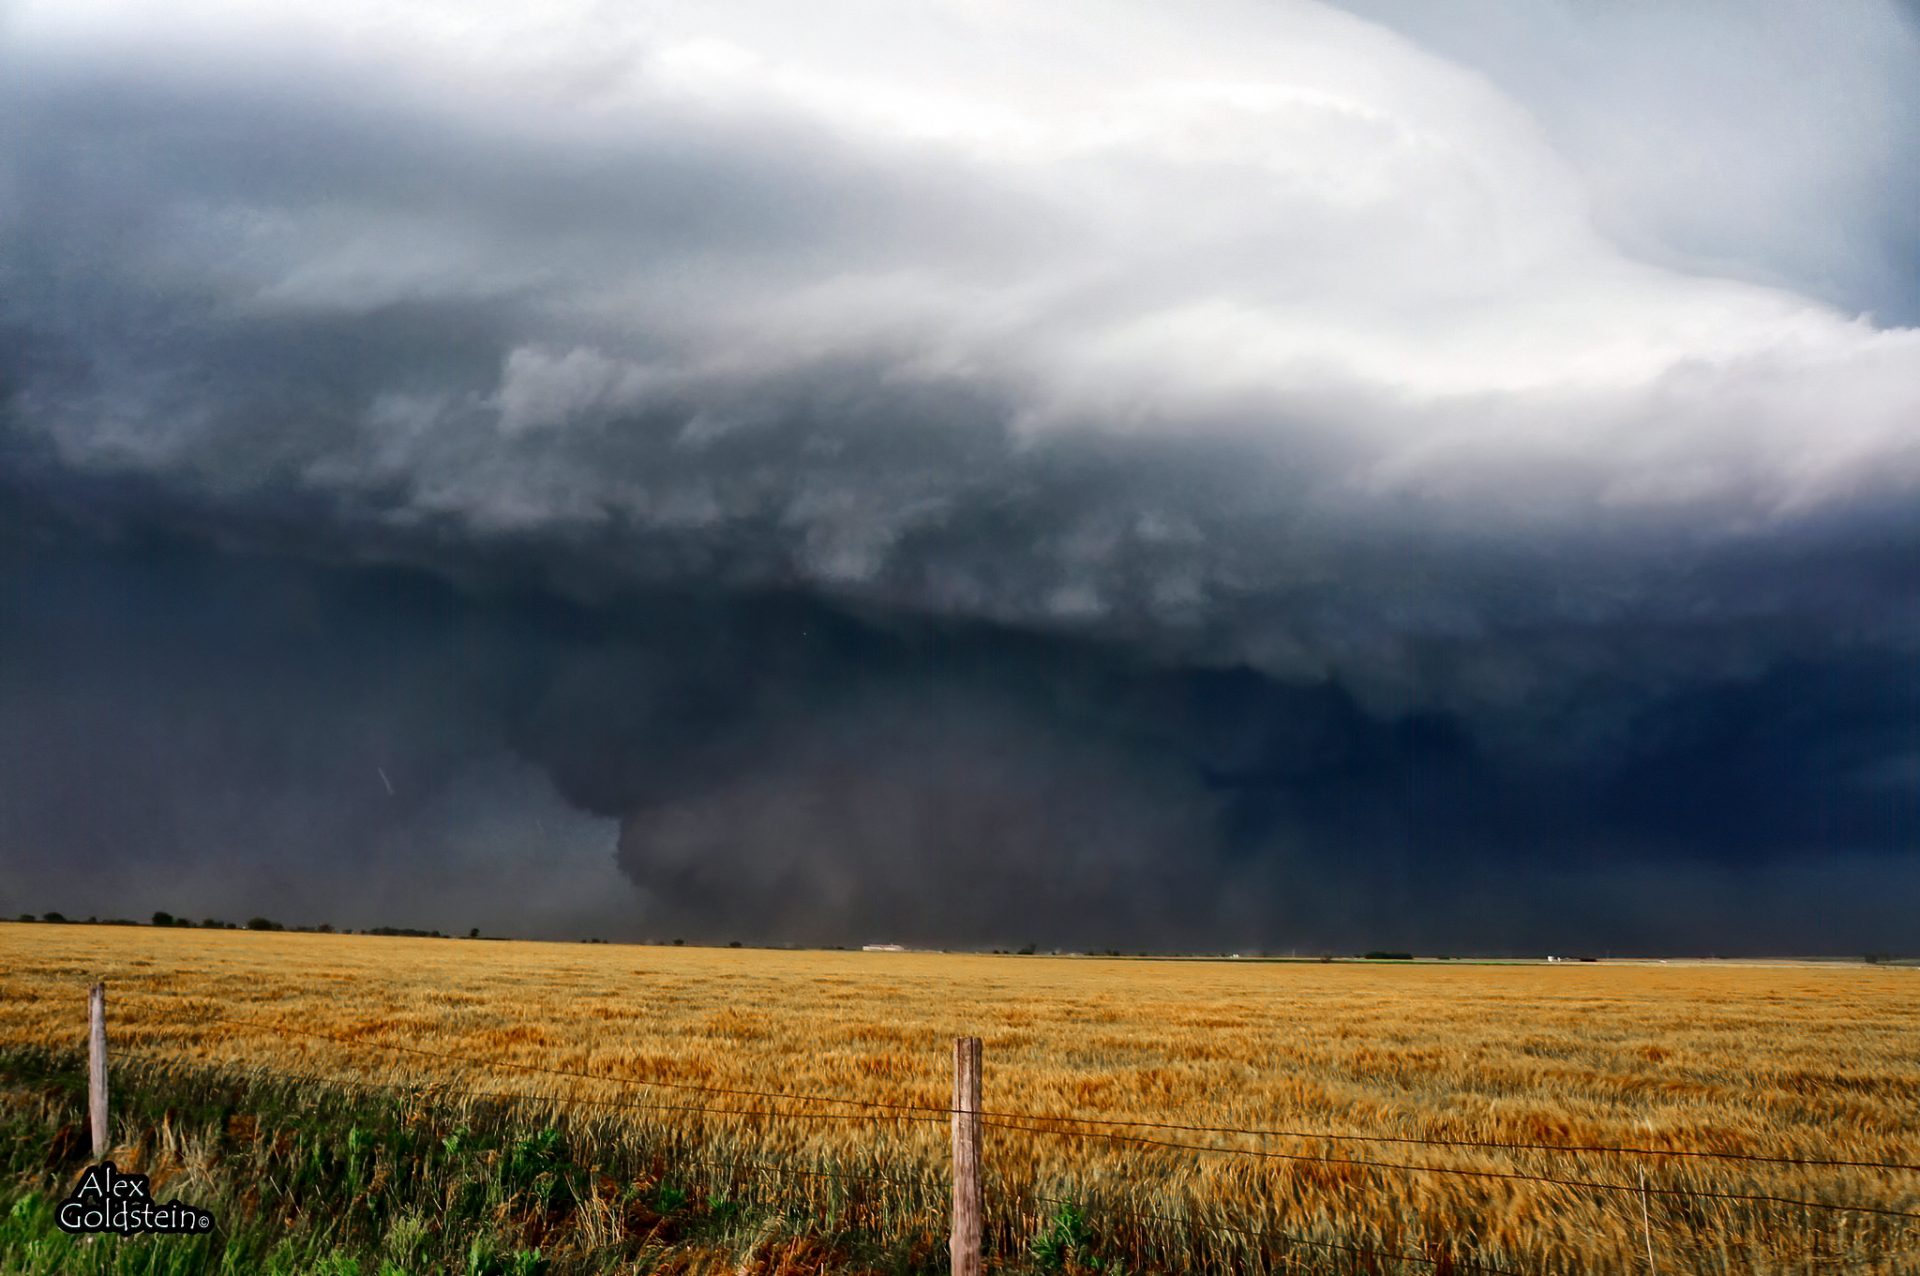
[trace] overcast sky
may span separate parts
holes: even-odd
[[[685,4],[0,0],[0,910],[241,915],[617,937],[1209,947],[1857,952],[1920,947],[1920,13],[1899,3],[1238,2]]]

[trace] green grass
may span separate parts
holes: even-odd
[[[179,1199],[212,1210],[219,1226],[212,1236],[71,1237],[55,1228],[54,1210],[87,1162],[80,1060],[69,1056],[14,1050],[0,1057],[0,1271],[46,1276],[75,1273],[393,1276],[448,1272],[468,1276],[561,1276],[565,1273],[704,1270],[724,1257],[727,1270],[916,1273],[942,1269],[945,1248],[934,1213],[938,1185],[865,1185],[836,1181],[825,1169],[800,1182],[694,1159],[689,1147],[561,1112],[410,1092],[348,1090],[169,1068],[116,1069],[115,1156],[123,1169],[153,1174],[155,1199]]]
[[[113,1069],[113,1159],[122,1170],[151,1175],[155,1200],[179,1199],[214,1213],[212,1235],[71,1237],[55,1227],[54,1212],[88,1163],[83,1059],[73,1052],[0,1048],[0,1273],[24,1276],[352,1276],[570,1276],[589,1273],[733,1273],[739,1276],[917,1276],[946,1271],[946,1176],[913,1166],[782,1161],[721,1128],[651,1125],[540,1100],[509,1102],[434,1088],[358,1088],[196,1065],[127,1061]],[[1009,1276],[1117,1276],[1189,1270],[1390,1275],[1429,1270],[1293,1249],[1281,1254],[1181,1225],[1146,1248],[1093,1198],[1010,1209],[990,1186],[986,1230],[989,1270]]]

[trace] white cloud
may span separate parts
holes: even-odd
[[[298,322],[389,324],[440,362],[388,369],[379,346],[313,375],[360,426],[319,440],[301,472],[336,494],[361,481],[387,516],[527,535],[592,526],[709,539],[644,561],[729,570],[1013,622],[1204,625],[1231,599],[1230,650],[1310,670],[1330,647],[1418,670],[1405,632],[1446,639],[1496,627],[1470,605],[1419,606],[1404,579],[1339,558],[1374,525],[1425,546],[1515,529],[1526,546],[1661,527],[1706,539],[1755,535],[1852,506],[1909,502],[1920,485],[1920,331],[1876,324],[1761,266],[1774,247],[1829,233],[1810,140],[1901,115],[1900,87],[1868,75],[1833,98],[1795,96],[1793,163],[1759,164],[1770,112],[1749,132],[1720,110],[1697,133],[1683,94],[1622,110],[1620,137],[1427,33],[1425,44],[1316,2],[1022,6],[962,0],[903,8],[856,0],[798,7],[745,0],[651,5],[192,3],[176,8],[33,1],[13,7],[8,61],[37,120],[81,137],[41,161],[75,202],[36,228],[114,296],[166,296],[182,316],[151,345],[212,397],[300,369]],[[234,452],[226,420],[294,449],[306,426],[246,402],[116,422],[112,450],[71,411],[29,412],[69,462],[217,470]],[[1612,44],[1625,84],[1669,78],[1754,88],[1680,17],[1670,47],[1652,61]],[[109,320],[48,309],[27,315],[141,373],[149,336],[100,338]],[[254,349],[202,370],[235,315],[295,333],[265,373]],[[1091,436],[1129,451],[1092,484],[1046,451]],[[1738,181],[1682,174],[1664,155],[1739,151]],[[1746,264],[1726,273],[1681,241],[1723,223]],[[1238,457],[1226,479],[1161,478],[1153,458]],[[149,93],[122,128],[105,85]],[[1797,195],[1758,221],[1751,205],[1790,185]],[[971,411],[977,446],[938,441]],[[434,344],[433,325],[467,318],[473,333]],[[1855,4],[1844,19],[1878,31],[1879,13]],[[1866,200],[1857,165],[1833,189]],[[1616,614],[1585,598],[1562,614]],[[1340,587],[1341,607],[1298,600]]]
[[[496,400],[501,431],[512,434],[561,425],[585,413],[617,410],[643,400],[649,385],[659,379],[644,368],[609,357],[595,349],[579,347],[561,353],[529,346],[511,350],[505,361]]]
[[[781,367],[894,343],[940,366],[1020,375],[1038,388],[1031,420],[1120,418],[1177,430],[1187,407],[1218,394],[1287,396],[1338,383],[1414,406],[1472,396],[1651,392],[1667,377],[1702,366],[1785,375],[1811,351],[1824,367],[1873,357],[1886,340],[1825,305],[1782,292],[1633,262],[1593,226],[1594,185],[1634,180],[1620,154],[1661,154],[1676,134],[1643,120],[1584,171],[1555,149],[1535,118],[1480,78],[1386,30],[1319,5],[1218,2],[1173,14],[1145,5],[1036,9],[956,2],[903,11],[850,1],[800,10],[748,0],[618,10],[596,5],[191,5],[182,10],[62,2],[21,4],[12,21],[22,54],[135,58],[149,39],[231,79],[301,48],[321,76],[351,69],[390,90],[395,75],[426,83],[469,128],[620,170],[638,184],[676,180],[659,156],[621,153],[621,129],[665,116],[694,125],[685,146],[713,148],[722,167],[756,162],[733,121],[782,120],[816,145],[839,147],[845,183],[883,180],[887,169],[943,165],[1036,223],[1005,241],[956,251],[942,224],[967,214],[936,187],[905,213],[922,228],[921,244],[796,243],[759,279],[694,259],[663,275],[657,263],[580,262],[566,245],[476,232],[465,220],[399,208],[362,233],[305,219],[316,232],[261,294],[280,304],[385,304],[398,295],[445,294],[462,280],[548,281],[552,305],[604,326],[599,345],[550,359],[515,351],[499,391],[503,426],[512,432],[644,393],[632,374],[612,371],[623,329],[687,338],[692,358]],[[1691,185],[1695,219],[1746,217],[1753,191]],[[1696,52],[1679,46],[1638,74],[1684,74]],[[1396,427],[1429,445],[1446,415]],[[1736,144],[1720,117],[1695,145]],[[1850,97],[1830,125],[1838,132],[1863,108]],[[1613,423],[1632,451],[1633,417]]]

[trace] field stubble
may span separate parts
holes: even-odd
[[[0,1046],[72,1046],[82,1034],[85,985],[106,979],[115,1055],[198,1069],[265,1070],[373,1084],[429,1083],[597,1105],[598,1128],[665,1131],[683,1148],[795,1165],[881,1167],[937,1185],[947,1156],[945,1119],[897,1120],[878,1110],[584,1080],[556,1071],[729,1090],[808,1094],[939,1109],[948,1103],[951,1038],[982,1036],[988,1111],[1340,1135],[1647,1148],[1829,1160],[1915,1162],[1920,1139],[1920,971],[1836,965],[1397,965],[1177,962],[510,943],[37,925],[0,926]],[[1111,1126],[1130,1142],[1006,1128],[990,1121],[985,1153],[997,1237],[1013,1245],[1061,1199],[1078,1203],[1106,1249],[1138,1267],[1226,1269],[1351,1246],[1521,1271],[1642,1271],[1649,1246],[1661,1271],[1906,1271],[1920,1266],[1920,1220],[1685,1196],[1674,1191],[1752,1194],[1920,1212],[1920,1173],[1718,1160],[1384,1144]],[[1315,1243],[1296,1251],[1194,1223],[1281,1232]],[[1641,1186],[1645,1194],[1478,1175],[1484,1171]],[[1161,1147],[1146,1139],[1321,1159],[1284,1160]]]

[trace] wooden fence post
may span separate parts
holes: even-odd
[[[89,1009],[89,1097],[93,1159],[97,1162],[105,1159],[109,1146],[107,1052],[105,1021],[105,982],[97,982],[90,990],[88,1005]]]
[[[952,1276],[983,1276],[982,1244],[981,1122],[980,1118],[982,1043],[977,1037],[955,1039],[952,1115],[953,1196],[950,1253]]]

